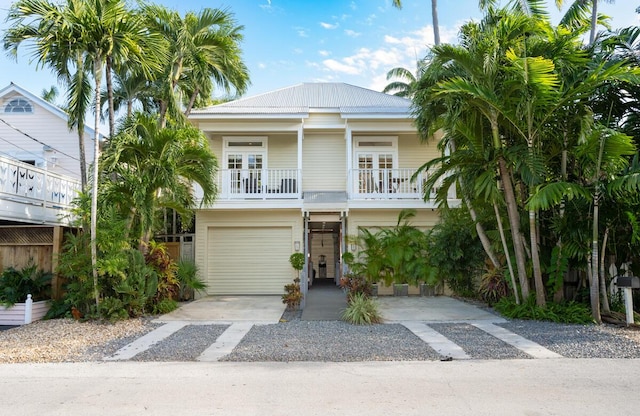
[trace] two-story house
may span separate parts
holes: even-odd
[[[303,291],[317,279],[338,279],[341,271],[341,255],[350,248],[346,236],[357,235],[359,228],[387,227],[395,225],[400,211],[410,207],[418,212],[412,224],[426,229],[436,223],[438,215],[435,203],[423,201],[423,177],[413,182],[412,176],[424,162],[439,155],[435,141],[425,144],[420,141],[414,125],[409,100],[342,83],[305,83],[275,91],[194,111],[189,119],[209,137],[211,147],[219,159],[218,185],[219,196],[211,206],[202,206],[196,213],[196,262],[209,286],[207,294],[282,294],[284,285],[297,276],[287,260],[296,250],[305,253],[308,263],[302,278]]]
[[[52,270],[55,256],[61,242],[63,227],[68,225],[68,213],[72,202],[80,188],[79,141],[77,131],[68,129],[68,116],[64,111],[19,86],[12,84],[0,90],[0,270],[6,266],[21,267],[32,261],[38,263],[44,270]],[[86,128],[84,134],[85,146],[87,150],[87,163],[92,163],[94,130]]]

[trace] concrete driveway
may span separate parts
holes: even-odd
[[[248,296],[210,296],[184,304],[175,311],[157,318],[156,322],[167,322],[182,321],[202,323],[220,323],[251,322],[259,324],[278,323],[285,309],[280,296]],[[431,297],[389,297],[377,297],[384,322],[418,321],[433,322],[499,321],[504,319],[470,304],[451,298],[443,296]],[[313,320],[338,320],[339,314],[334,309],[339,307],[323,298],[329,308],[320,308]],[[336,290],[335,295],[343,302],[344,295],[340,290]],[[309,299],[308,306],[312,306],[313,302]]]
[[[159,322],[183,321],[203,323],[209,322],[217,323],[249,322],[266,324],[279,322],[285,308],[280,296],[209,296],[181,305],[177,310],[159,317],[154,321]]]

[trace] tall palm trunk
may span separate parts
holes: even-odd
[[[510,225],[517,267],[518,277],[521,287],[521,292],[523,300],[529,298],[529,287],[526,269],[526,262],[520,226],[520,217],[512,181],[511,174],[503,155],[500,154],[497,159],[499,175],[503,188],[508,217]],[[492,134],[493,148],[499,152],[503,146],[500,138],[497,113],[493,111],[489,118]]]
[[[605,256],[608,239],[610,229],[608,226],[605,230],[601,252],[600,264],[599,277],[600,291],[602,306],[602,312],[606,314],[610,314],[610,308],[607,290],[606,284],[605,267]]]
[[[500,263],[496,255],[491,246],[491,243],[482,224],[478,220],[477,212],[476,211],[468,197],[463,192],[461,197],[468,209],[470,215],[475,225],[476,231],[485,252],[495,268],[500,268]],[[456,152],[456,144],[453,138],[449,142],[449,147],[451,152]]]
[[[433,29],[434,35],[434,42],[436,46],[441,44],[440,43],[439,22],[438,16],[437,5],[437,0],[431,0],[432,18]]]
[[[597,6],[598,4],[598,0],[592,0],[592,12],[591,21],[590,42],[588,43],[593,44],[594,42],[596,37],[597,23],[597,18],[598,10]]]
[[[510,254],[503,227],[502,218],[497,203],[494,202],[493,205],[500,236],[509,272],[515,300],[516,304],[520,304],[520,300],[519,296],[518,289],[511,261]]]
[[[536,211],[532,209],[529,209],[529,218],[531,257],[533,269],[533,273],[536,296],[536,305],[543,308],[546,304],[544,285],[542,279],[541,267],[540,263],[539,252]]]
[[[90,233],[91,239],[90,245],[91,253],[92,274],[94,286],[94,293],[97,313],[99,314],[99,294],[98,281],[97,258],[97,210],[98,188],[100,145],[99,125],[100,119],[100,90],[102,74],[101,57],[99,55],[94,58],[94,63],[93,67],[95,82],[95,110],[94,129],[95,133],[94,144],[94,151],[93,174],[92,182],[91,219]]]
[[[514,249],[519,282],[520,281],[522,298],[526,300],[529,296],[529,285],[526,270],[526,263],[520,228],[520,218],[510,173],[504,157],[500,156],[498,160],[499,171],[502,184],[504,191],[504,195],[507,208],[507,212],[510,225]]]
[[[192,109],[195,103],[197,97],[200,92],[199,88],[196,87],[190,98],[189,102],[184,114],[187,118],[189,116]]]
[[[463,196],[462,198],[464,201],[467,207],[471,217],[475,225],[476,231],[480,240],[482,245],[485,252],[489,258],[492,264],[496,269],[500,267],[500,263],[495,253],[491,247],[491,243],[482,224],[478,221],[477,214],[469,199]]]
[[[114,98],[113,92],[112,73],[112,64],[113,60],[111,56],[107,56],[106,60],[106,64],[105,77],[107,90],[108,108],[109,130],[109,136],[113,137],[115,133],[115,121]]]

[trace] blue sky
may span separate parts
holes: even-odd
[[[244,25],[243,57],[250,71],[251,84],[247,95],[253,95],[300,83],[321,81],[344,82],[380,91],[387,83],[385,76],[388,70],[395,67],[415,68],[416,59],[424,56],[428,46],[433,44],[430,0],[403,0],[403,10],[392,8],[390,0],[230,0],[222,2],[214,0],[159,0],[155,2],[182,11],[197,11],[204,7],[226,8],[233,12],[239,24]],[[17,63],[2,51],[0,55],[0,89],[12,81],[39,96],[42,90],[56,84],[56,79],[47,68],[36,71],[27,54],[20,54]],[[440,29],[442,42],[455,42],[458,28],[464,21],[480,17],[476,0],[439,0]],[[612,26],[616,28],[640,24],[639,16],[634,11],[640,4],[640,0],[616,0],[614,5],[600,1],[600,11],[612,17]],[[0,30],[4,31],[6,11],[12,2],[8,0],[0,0]],[[559,15],[553,1],[549,0],[548,9],[556,19]]]

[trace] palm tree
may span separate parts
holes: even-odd
[[[440,42],[439,23],[437,7],[437,0],[431,0],[432,22],[434,37],[434,44],[439,46]],[[393,0],[393,6],[399,9],[403,8],[401,0]]]
[[[198,97],[205,93],[212,93],[214,84],[223,87],[228,94],[233,88],[237,94],[243,94],[248,86],[248,71],[240,56],[240,50],[238,44],[242,39],[242,26],[237,25],[231,13],[224,10],[205,8],[198,13],[188,12],[183,18],[176,12],[157,5],[147,5],[143,10],[151,29],[163,35],[169,45],[169,61],[158,78],[163,89],[159,97],[160,121],[164,125],[168,115],[175,119],[182,113],[179,109],[182,98],[185,94],[185,113],[188,114]]]
[[[69,0],[58,5],[44,0],[19,0],[10,10],[9,17],[14,23],[5,36],[5,48],[9,48],[15,53],[19,44],[26,40],[35,41],[34,52],[40,65],[53,67],[59,76],[68,81],[72,87],[69,94],[70,105],[80,133],[84,128],[84,114],[80,114],[88,101],[86,72],[90,72],[94,82],[94,128],[95,132],[91,214],[91,250],[96,306],[99,306],[96,235],[100,148],[99,115],[102,78],[106,68],[108,90],[110,90],[111,68],[114,62],[126,59],[139,65],[142,72],[151,76],[156,61],[147,59],[147,51],[155,50],[153,42],[157,37],[146,30],[141,21],[131,14],[124,0]],[[113,132],[112,110],[110,116],[110,128]],[[75,75],[71,75],[72,66],[76,70]]]
[[[111,139],[105,151],[103,161],[104,183],[102,187],[105,203],[119,207],[129,224],[129,228],[135,230],[140,247],[144,247],[157,227],[158,214],[162,208],[172,208],[185,217],[190,216],[195,204],[192,183],[198,184],[203,190],[202,203],[207,204],[214,200],[216,193],[214,178],[217,167],[216,159],[209,148],[207,139],[202,132],[192,126],[176,126],[160,127],[157,116],[135,113],[132,117],[127,119],[119,133]]]
[[[382,93],[392,93],[393,95],[405,98],[412,98],[420,73],[419,75],[421,64],[419,60],[418,65],[418,74],[414,75],[410,70],[401,67],[393,68],[387,73],[386,78],[388,81],[396,78],[396,81],[391,82],[383,89]]]
[[[595,42],[597,31],[597,27],[601,20],[600,16],[598,14],[598,0],[572,0],[572,3],[564,17],[567,18],[572,18],[575,16],[580,16],[590,9],[591,14],[590,23],[590,32],[589,43],[592,44]],[[557,6],[559,10],[566,1],[563,0],[555,0]],[[601,0],[610,3],[614,3],[614,0]]]

